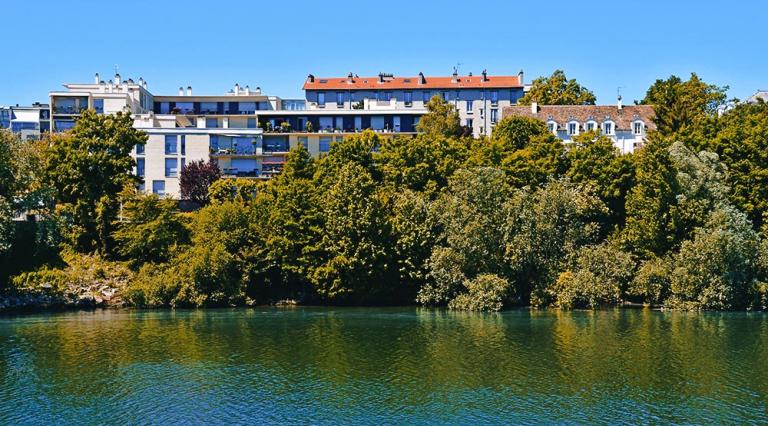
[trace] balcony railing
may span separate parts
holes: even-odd
[[[53,109],[54,114],[79,114],[88,109],[86,107],[61,106],[54,106]]]

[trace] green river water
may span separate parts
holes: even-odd
[[[644,310],[577,311],[573,312],[515,310],[496,314],[469,314],[417,308],[259,308],[185,311],[102,311],[0,316],[0,424],[414,424],[627,423],[768,424],[768,315],[743,313],[666,313]]]

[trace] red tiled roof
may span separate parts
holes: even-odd
[[[458,76],[457,81],[453,83],[453,77],[435,77],[425,76],[425,84],[419,84],[420,77],[386,77],[381,83],[379,76],[369,77],[354,77],[350,83],[347,77],[334,77],[330,78],[320,77],[315,77],[313,82],[308,79],[303,86],[303,90],[340,90],[365,89],[370,90],[425,89],[490,88],[523,88],[518,76],[488,76],[485,82],[481,74],[472,76]]]
[[[609,120],[615,123],[617,130],[630,130],[633,122],[639,119],[643,121],[649,130],[655,130],[656,126],[653,121],[655,113],[652,105],[632,105],[624,106],[619,110],[616,105],[539,105],[537,113],[533,113],[530,106],[513,106],[505,107],[502,112],[502,117],[513,116],[523,116],[537,118],[543,121],[555,121],[561,129],[570,121],[576,121],[583,124],[591,120],[600,123]]]

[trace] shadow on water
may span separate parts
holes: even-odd
[[[561,311],[516,310],[493,314],[461,313],[421,308],[257,308],[177,311],[94,311],[0,318],[0,423],[61,423],[230,422],[245,421],[334,423],[421,422],[616,422],[687,422],[706,423],[763,421],[768,413],[768,316],[763,314],[658,312],[649,310]]]

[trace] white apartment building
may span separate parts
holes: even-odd
[[[8,107],[0,106],[0,128],[6,128],[17,134],[24,140],[34,140],[39,139],[43,133],[50,131],[50,109],[48,104],[35,103],[30,106],[21,106],[17,105]]]
[[[538,105],[534,102],[529,106],[513,106],[505,108],[503,113],[504,117],[511,116],[522,116],[536,118],[545,122],[549,130],[567,145],[573,142],[573,138],[583,132],[595,130],[611,138],[617,148],[623,153],[631,153],[644,144],[646,140],[647,132],[656,128],[653,119],[655,115],[653,107],[649,105],[637,105],[623,106],[620,97],[616,105]]]

